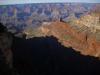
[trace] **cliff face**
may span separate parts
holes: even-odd
[[[12,64],[12,56],[11,47],[13,39],[11,34],[7,31],[6,27],[4,27],[0,22],[0,49],[3,54],[3,55],[5,59],[7,65],[8,63],[9,67],[13,67],[11,66]]]
[[[100,57],[100,51],[99,53],[100,45],[100,41],[97,40],[95,36],[95,34],[91,33],[88,32],[90,31],[84,31],[84,30],[80,32],[72,26],[69,25],[65,23],[59,22],[53,22],[55,23],[50,24],[52,25],[46,26],[41,27],[41,31],[46,35],[49,36],[47,35],[52,35],[58,38],[61,43],[65,46],[67,47],[71,47],[85,55],[96,56],[96,57]]]
[[[13,59],[12,60],[13,56],[11,48],[13,39],[11,33],[8,32],[6,28],[7,27],[4,27],[0,22],[0,75],[14,75],[12,74],[17,75],[13,73],[15,72],[11,70],[13,69],[13,68],[12,64],[13,66],[13,61],[12,63]]]
[[[5,59],[7,66],[8,64],[11,69],[12,67],[12,54],[11,47],[13,39],[12,38],[10,34],[8,33],[4,33],[0,34],[0,46],[1,52],[2,52]]]

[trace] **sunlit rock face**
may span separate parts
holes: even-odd
[[[36,29],[36,31],[34,32],[30,31],[32,32],[26,30],[24,33],[29,33],[26,35],[27,39],[34,37],[39,37],[43,36],[41,37],[51,36],[51,35],[56,37],[56,39],[57,37],[60,43],[61,41],[62,45],[64,45],[66,47],[71,47],[75,49],[77,51],[84,55],[88,55],[98,57],[100,57],[100,51],[99,53],[100,45],[100,41],[98,40],[97,40],[96,36],[100,36],[97,34],[92,33],[90,29],[87,27],[86,26],[78,27],[78,25],[75,26],[74,24],[74,26],[67,23],[62,22],[58,21],[54,22],[46,23],[50,25],[47,25],[43,23],[45,25],[43,25]],[[30,30],[29,28],[28,30]],[[32,33],[34,34],[31,34]]]

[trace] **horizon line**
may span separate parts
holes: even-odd
[[[74,1],[76,0],[72,1],[72,0],[71,1],[67,0],[68,1],[63,0],[61,1],[57,0],[53,1],[55,0],[51,0],[47,1],[49,0],[44,0],[38,1],[40,0],[35,1],[29,0],[16,0],[18,1],[14,0],[0,0],[0,5],[11,5],[22,4],[26,4],[39,3],[100,3],[100,0],[89,0],[79,1],[81,0]]]

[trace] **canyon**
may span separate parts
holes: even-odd
[[[9,6],[4,5],[0,6],[0,57],[0,75],[11,75],[54,75],[58,74],[59,75],[66,74],[71,75],[75,74],[82,75],[89,75],[99,73],[100,67],[100,8],[100,4],[98,3],[92,3],[94,4],[86,3],[49,3],[46,4],[44,3],[42,4],[25,4],[19,5],[21,4],[15,5],[7,5]]]

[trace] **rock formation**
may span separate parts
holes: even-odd
[[[4,25],[0,23],[0,75],[19,75],[15,70],[13,67],[13,54],[11,48],[13,39],[12,34],[7,31],[6,27],[2,26]]]
[[[99,52],[100,47],[100,43],[99,38],[100,35],[99,34],[100,31],[98,31],[95,33],[91,32],[91,28],[88,28],[90,27],[84,25],[80,25],[80,23],[79,24],[71,22],[71,24],[63,23],[65,22],[55,21],[57,22],[43,23],[43,25],[36,29],[36,31],[37,29],[36,34],[34,33],[35,37],[46,36],[50,36],[52,35],[59,39],[59,40],[63,45],[67,47],[71,47],[75,49],[75,50],[80,52],[81,54],[93,56],[98,57],[100,57],[100,50]],[[31,38],[33,37],[30,32],[28,32],[29,34],[25,37],[29,36],[28,37],[29,39],[30,37],[29,37],[31,35]],[[80,20],[82,21],[79,21],[79,22],[83,21],[81,22],[85,22],[85,20]],[[24,33],[28,33],[27,32],[26,30]],[[91,22],[90,19],[89,21]],[[87,25],[87,22],[86,23]]]
[[[5,58],[6,58],[6,63],[9,64],[10,67],[12,67],[12,54],[11,50],[12,40],[13,40],[11,34],[6,31],[8,30],[4,27],[3,26],[0,22],[0,49],[1,49],[3,53]]]

